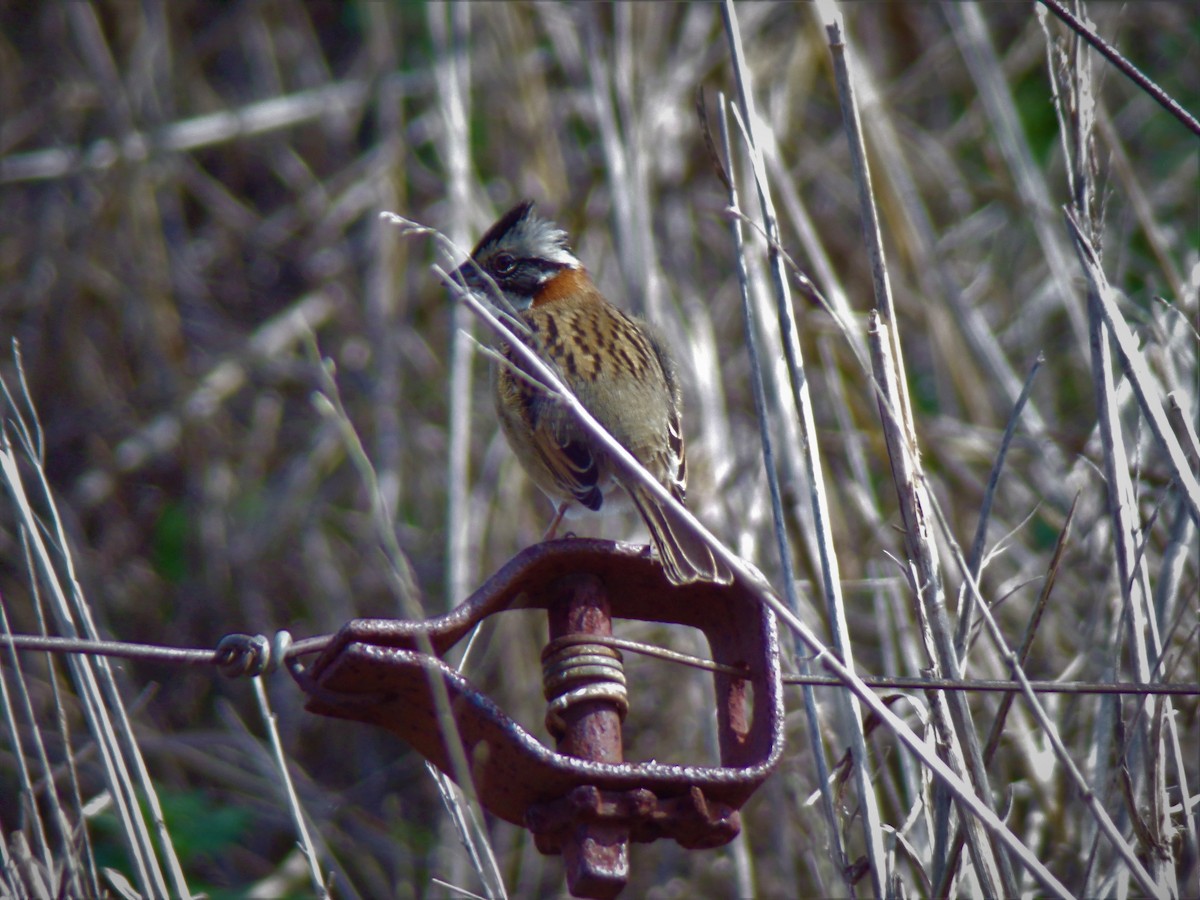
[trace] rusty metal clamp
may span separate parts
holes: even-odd
[[[783,746],[783,708],[777,633],[773,615],[747,588],[703,583],[673,587],[641,546],[574,538],[538,544],[518,554],[453,612],[423,621],[365,619],[348,622],[308,669],[293,663],[292,674],[308,695],[308,711],[373,724],[393,732],[452,778],[455,774],[443,733],[437,696],[446,696],[479,801],[494,815],[532,831],[540,852],[564,855],[569,888],[575,896],[614,897],[624,885],[628,869],[627,842],[671,838],[688,848],[710,848],[729,842],[740,830],[739,810],[779,760]],[[611,617],[693,626],[706,634],[714,662],[745,672],[737,677],[727,669],[714,673],[720,767],[623,762],[620,729],[626,703],[619,653],[588,636],[611,634]],[[551,641],[543,655],[548,728],[557,740],[557,752],[546,748],[440,657],[486,617],[509,609],[547,609]]]

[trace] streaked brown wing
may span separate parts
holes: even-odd
[[[600,470],[598,462],[588,443],[578,438],[571,419],[550,398],[534,396],[531,404],[532,444],[542,463],[561,488],[572,495],[584,506],[594,511],[602,508],[603,494],[599,487]]]
[[[673,361],[653,328],[646,326],[644,330],[662,373],[670,400],[668,422],[667,449],[662,470],[666,473],[669,480],[666,485],[676,499],[686,504],[687,469],[685,440],[681,422],[682,408],[682,394],[677,378]]]

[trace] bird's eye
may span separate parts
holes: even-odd
[[[511,274],[516,267],[517,261],[513,255],[505,252],[497,255],[493,261],[493,267],[495,272],[502,276]]]

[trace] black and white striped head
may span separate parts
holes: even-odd
[[[456,279],[475,292],[487,297],[490,293],[490,287],[480,270],[489,276],[516,310],[527,310],[545,285],[564,270],[583,267],[568,245],[567,234],[553,222],[537,215],[532,201],[524,201],[511,209],[488,229],[471,253],[471,258],[455,272]]]

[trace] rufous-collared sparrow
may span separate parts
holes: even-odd
[[[583,405],[678,501],[684,503],[687,472],[681,417],[681,396],[674,364],[654,330],[608,303],[570,248],[565,231],[535,213],[532,201],[514,206],[487,231],[456,274],[456,279],[487,300],[497,288],[529,330],[528,344],[557,368],[558,374]],[[702,541],[679,528],[649,491],[623,479],[566,408],[525,376],[509,345],[500,347],[506,362],[494,367],[495,406],[506,438],[527,473],[558,508],[546,537],[552,537],[562,516],[578,504],[593,512],[614,504],[623,488],[644,520],[669,580],[678,585],[704,580],[727,583],[732,577]]]

